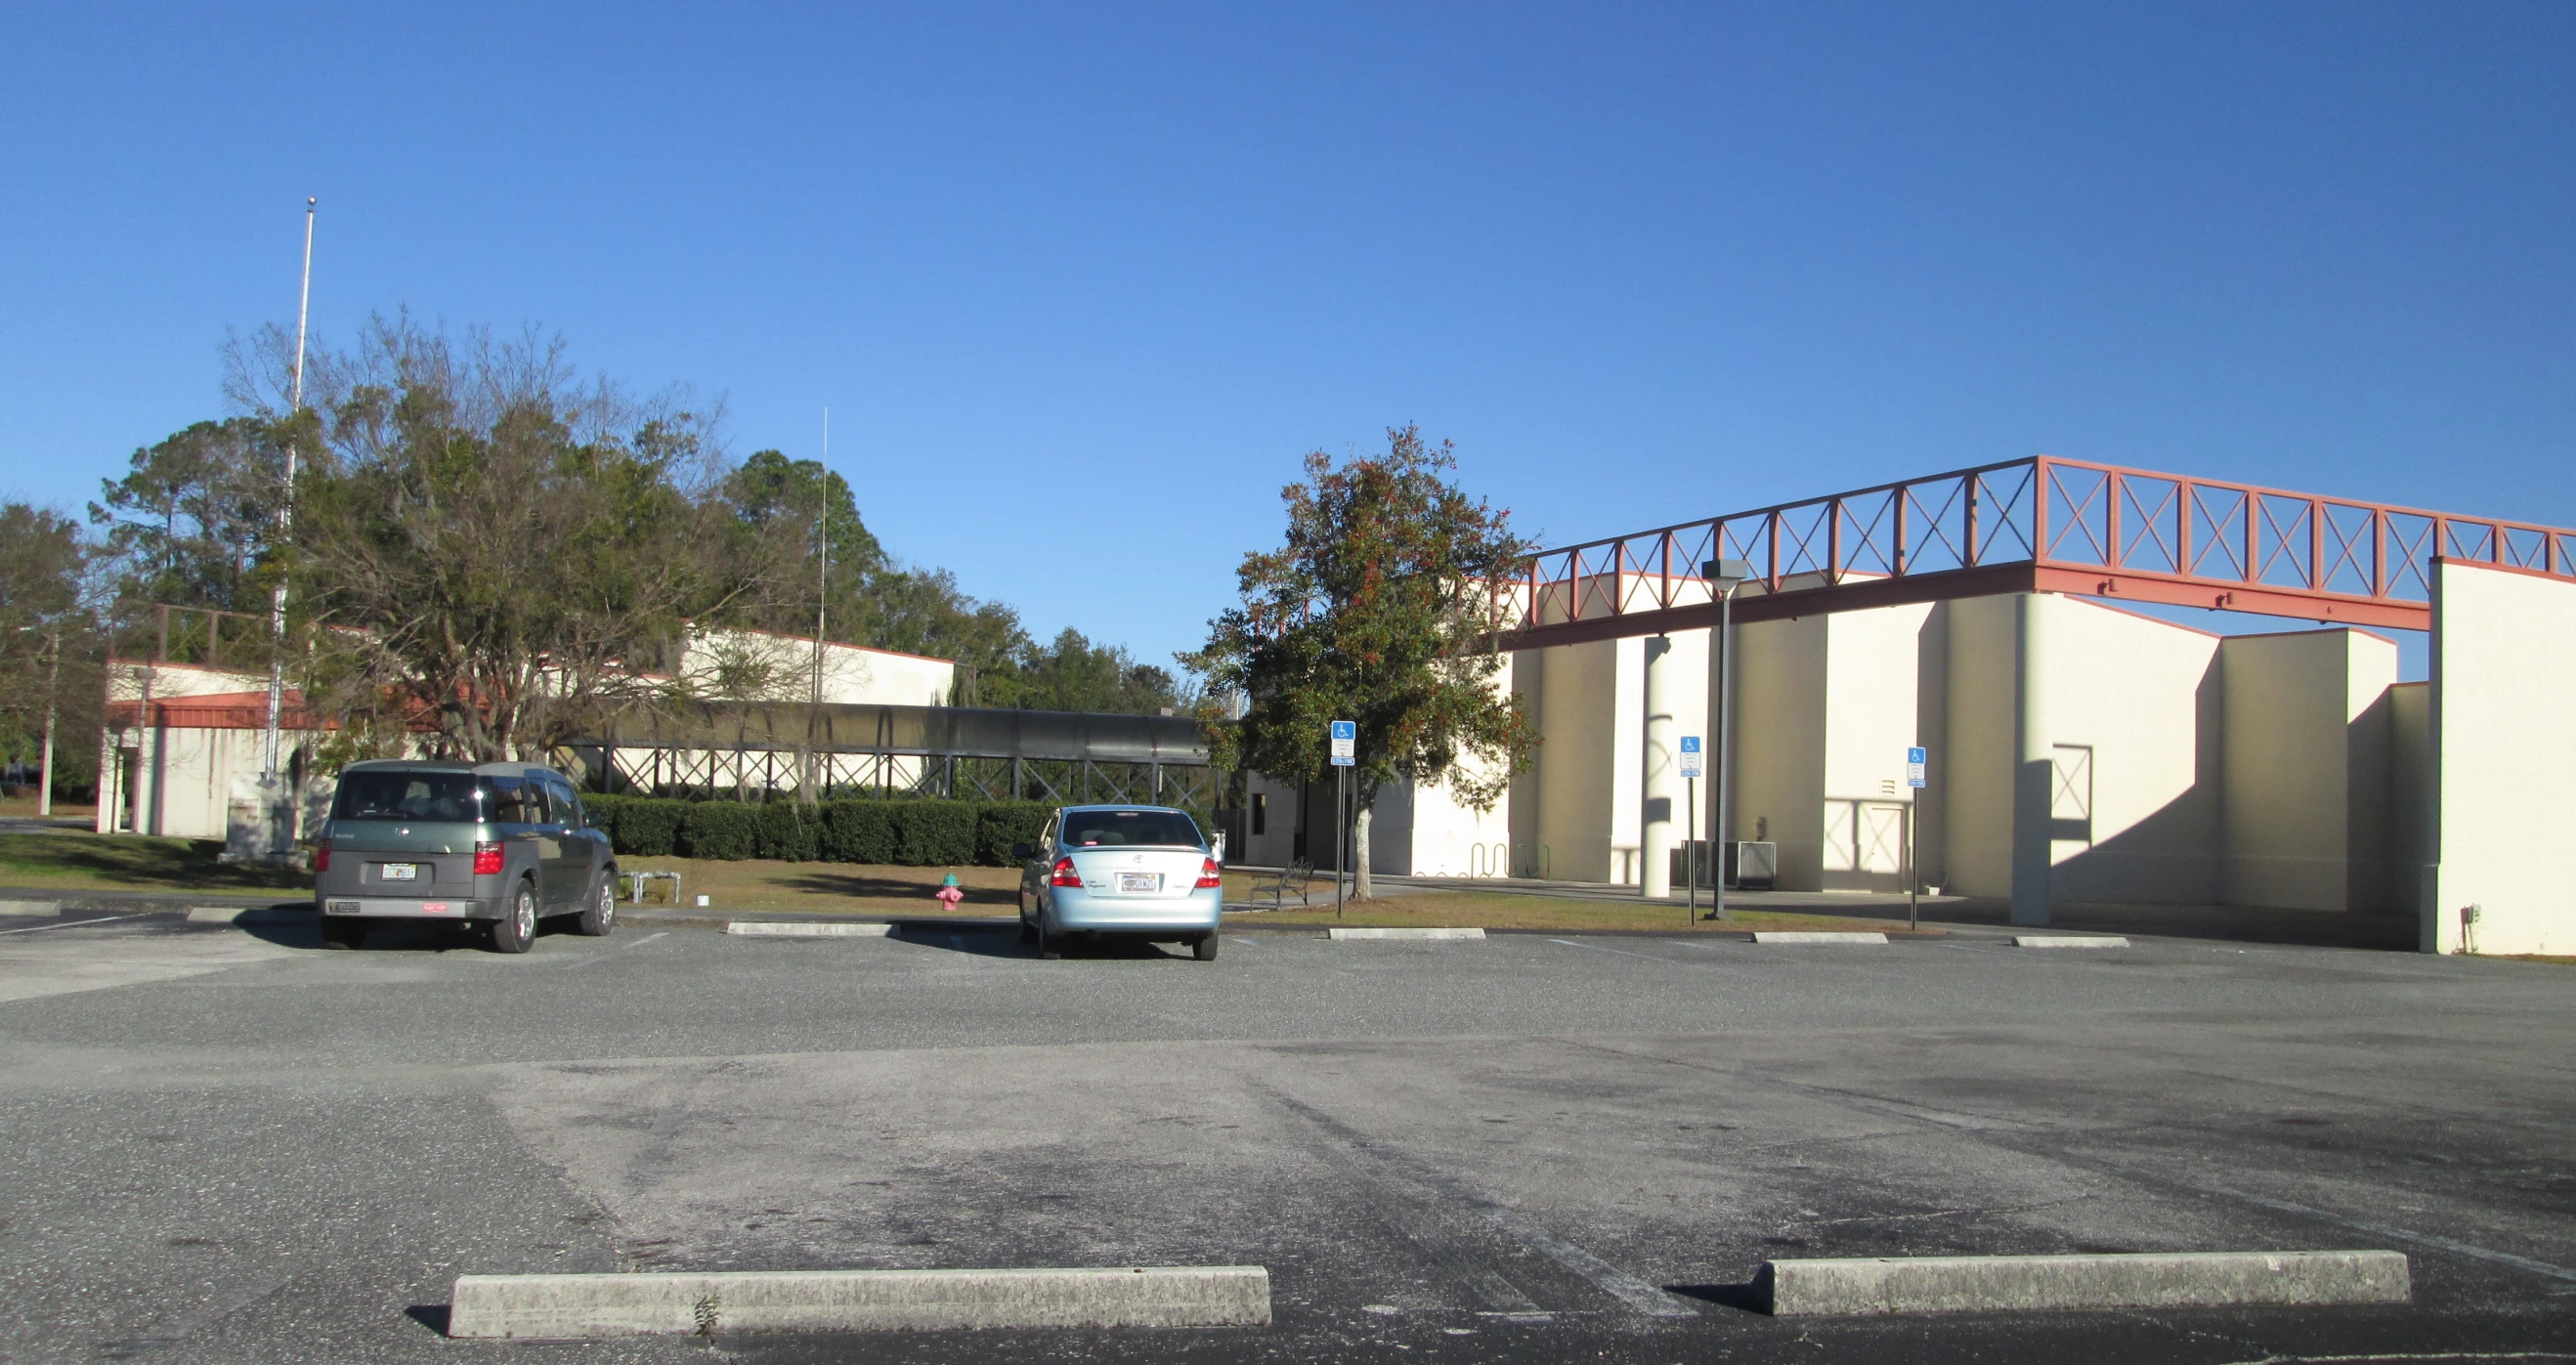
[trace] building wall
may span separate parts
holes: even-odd
[[[1454,781],[1428,785],[1392,784],[1381,798],[1382,809],[1398,798],[1404,803],[1405,827],[1384,820],[1387,841],[1394,846],[1382,854],[1377,830],[1372,830],[1372,867],[1415,875],[1446,877],[1497,877],[1510,875],[1512,821],[1507,799],[1479,812],[1460,801]],[[1493,683],[1497,692],[1508,695],[1515,691],[1516,658],[1507,656]],[[1459,766],[1473,780],[1492,774],[1495,764],[1471,758]]]
[[[2439,560],[2433,568],[2431,663],[2431,762],[2434,778],[2432,891],[2421,908],[2423,946],[2427,951],[2502,954],[2576,954],[2576,902],[2566,894],[2569,830],[2576,830],[2576,707],[2569,706],[2569,679],[2576,676],[2576,584],[2503,569]],[[2475,923],[2465,922],[2464,907],[2478,906]]]
[[[2428,681],[2391,686],[2386,697],[2389,725],[2389,797],[2386,908],[2395,912],[2421,913],[2426,886],[2426,868],[2431,861],[2432,783],[2430,720],[2431,689]]]
[[[2231,638],[2222,644],[2224,770],[2221,901],[2230,904],[2328,910],[2377,910],[2386,904],[2389,798],[2389,716],[2383,699],[2396,678],[2395,644],[2361,632],[2335,629]]]
[[[1776,843],[1779,889],[1814,890],[1822,885],[1826,722],[1828,691],[1828,617],[1818,616],[1737,626],[1735,727],[1731,750],[1733,839]]]
[[[2008,898],[2011,891],[2012,807],[2013,803],[2015,598],[1989,596],[1946,603],[1946,747],[1929,754],[1927,779],[1939,788],[1945,814],[1939,847],[1946,893]]]
[[[1910,791],[1905,785],[1905,754],[1917,742],[1920,636],[1932,609],[1926,604],[1838,613],[1826,619],[1826,650],[1820,862],[1817,889],[1895,892],[1903,890],[1905,820]]]
[[[1926,786],[1914,793],[1917,802],[1915,852],[1918,880],[1927,885],[1947,887],[1948,799],[1941,769],[1953,759],[1950,737],[1950,673],[1949,650],[1952,603],[1938,603],[1929,608],[1916,634],[1916,741],[1927,750]]]
[[[1539,859],[1548,875],[1564,879],[1611,882],[1618,880],[1613,844],[1619,809],[1628,805],[1616,783],[1619,770],[1616,696],[1620,673],[1620,641],[1606,641],[1547,649],[1538,712],[1544,744],[1545,781],[1539,787],[1535,841],[1544,855]]]
[[[680,679],[703,694],[753,700],[807,701],[815,698],[816,646],[811,638],[739,629],[693,629],[680,665]],[[839,644],[825,644],[821,650],[821,701],[833,703],[941,706],[951,704],[956,668],[954,661]]]
[[[1554,751],[1546,725],[1544,690],[1550,656],[1560,651],[1532,649],[1513,652],[1511,663],[1511,688],[1540,737],[1528,767],[1514,778],[1503,812],[1508,834],[1508,867],[1511,875],[1525,877],[1543,876],[1553,852],[1545,845],[1541,819],[1544,789],[1554,762]]]
[[[235,783],[265,771],[265,730],[149,725],[103,727],[99,738],[101,783],[94,827],[100,833],[125,831],[184,838],[224,839],[228,833],[230,800]],[[266,692],[267,674],[175,663],[110,665],[103,685],[110,702]],[[289,753],[312,740],[312,735],[290,729],[281,733],[281,747]]]
[[[2043,680],[2061,793],[2053,804],[2052,896],[2057,900],[2206,903],[2218,898],[2222,700],[2218,664],[2219,637],[2082,599],[2043,594],[2048,620]]]

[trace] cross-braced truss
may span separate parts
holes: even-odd
[[[1496,590],[1494,622],[1504,648],[1526,648],[1714,626],[1719,611],[1706,564],[1743,560],[1752,570],[1732,609],[1744,621],[2023,591],[2047,591],[2403,629],[2429,629],[2431,564],[2441,557],[2576,578],[2576,531],[2347,500],[2042,456],[1842,493],[1537,553],[1520,579]]]

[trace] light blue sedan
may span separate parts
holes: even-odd
[[[1035,845],[1023,844],[1013,850],[1024,866],[1019,902],[1022,940],[1036,945],[1041,958],[1060,958],[1068,937],[1100,938],[1118,936],[1152,942],[1186,942],[1198,961],[1213,961],[1218,953],[1223,891],[1219,866],[1198,826],[1185,811],[1149,805],[1068,806],[1052,813]]]

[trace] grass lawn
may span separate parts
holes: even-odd
[[[275,892],[310,893],[311,874],[285,869],[219,864],[222,841],[72,832],[33,834],[0,834],[0,886],[77,890],[195,891],[228,894]]]
[[[947,868],[753,860],[713,860],[672,857],[622,857],[621,871],[676,871],[682,875],[682,906],[694,906],[696,896],[709,895],[712,909],[915,915],[941,913],[940,903],[932,898],[945,874],[957,874],[965,897],[958,912],[961,917],[1016,915],[1019,869],[970,866]],[[653,886],[647,890],[647,907],[666,904],[667,886]]]
[[[0,816],[19,818],[38,818],[39,800],[34,794],[16,797],[0,797]],[[69,803],[56,801],[48,818],[94,820],[96,812],[94,805]]]
[[[623,858],[624,871],[676,871],[682,874],[683,907],[706,894],[716,912],[827,913],[919,916],[943,913],[934,895],[944,875],[955,872],[965,893],[959,917],[1016,915],[1019,869],[970,866],[945,868],[671,858]],[[309,892],[309,873],[219,864],[220,841],[62,832],[0,835],[0,885],[71,890],[197,891],[221,894]],[[1635,929],[1709,931],[1717,927],[1705,921],[1687,927],[1678,908],[1476,891],[1439,891],[1404,894],[1350,907],[1340,923],[1361,926],[1471,926],[1572,931]],[[1726,927],[1730,930],[1766,929],[1901,930],[1902,921],[1762,910],[1737,910]],[[1317,906],[1279,911],[1229,912],[1225,922],[1239,928],[1318,926],[1335,922],[1327,886]],[[1230,904],[1250,899],[1257,875],[1229,872],[1225,891]],[[666,888],[651,890],[648,905],[665,903]]]
[[[1017,915],[1018,869],[966,866],[948,868],[655,858],[622,860],[624,869],[681,871],[685,906],[701,893],[711,897],[711,909],[936,916],[942,912],[933,895],[945,873],[955,872],[966,894],[957,913],[962,917]],[[1577,931],[1613,929],[1716,930],[1709,922],[1685,927],[1682,909],[1471,891],[1417,892],[1350,907],[1340,923],[1363,926],[1469,926]],[[1761,910],[1735,910],[1724,930],[1903,930],[1903,921]],[[1225,923],[1236,928],[1311,927],[1335,922],[1327,887],[1318,907],[1280,911],[1228,912]],[[1259,876],[1228,872],[1225,891],[1230,904],[1248,899]],[[665,891],[654,889],[647,904],[660,903]]]
[[[1705,920],[1685,924],[1685,908],[1477,891],[1446,891],[1411,893],[1348,906],[1337,922],[1326,887],[1324,903],[1317,907],[1255,912],[1230,912],[1225,919],[1228,926],[1247,928],[1342,924],[1354,926],[1484,927],[1490,929],[1709,931],[1904,931],[1904,921],[1852,916],[1734,908],[1723,925]]]

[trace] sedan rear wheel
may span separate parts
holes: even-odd
[[[606,936],[613,931],[615,918],[615,897],[613,880],[604,876],[589,907],[582,912],[579,922],[581,933],[590,936]]]
[[[1217,959],[1219,948],[1219,933],[1213,931],[1192,941],[1191,947],[1194,959],[1201,962],[1209,962]]]
[[[517,889],[507,916],[493,925],[492,936],[495,950],[507,954],[524,954],[532,947],[538,925],[538,911],[535,887],[523,881]]]
[[[1038,957],[1043,960],[1060,960],[1063,956],[1063,934],[1059,931],[1051,931],[1046,921],[1045,912],[1042,907],[1035,921],[1034,934]]]

